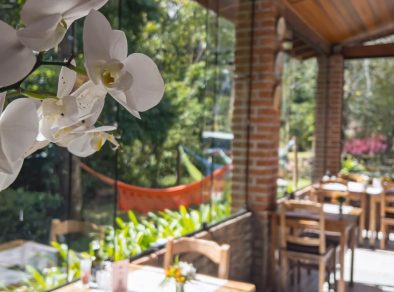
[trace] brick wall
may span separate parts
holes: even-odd
[[[195,235],[196,238],[200,238],[212,240],[222,244],[229,244],[231,247],[230,274],[230,279],[235,280],[249,282],[251,281],[251,270],[252,254],[251,247],[253,234],[252,233],[252,213],[246,213],[212,228],[208,231],[201,232]],[[181,259],[194,264],[197,269],[198,273],[216,276],[218,269],[217,265],[212,262],[208,259],[197,254],[191,254],[183,257]],[[163,267],[163,261],[164,249],[163,249],[135,261],[134,263],[157,266]]]
[[[314,177],[315,181],[319,180],[327,170],[334,174],[340,170],[341,142],[342,107],[344,78],[344,60],[342,55],[337,55],[328,56],[321,56],[318,58],[319,70],[317,89],[316,105],[315,146],[315,154]]]
[[[275,62],[281,46],[277,36],[276,26],[279,16],[279,11],[273,0],[255,0],[254,8],[251,0],[241,0],[236,28],[237,32],[236,58],[235,103],[233,121],[233,130],[235,137],[233,147],[234,165],[233,188],[233,207],[237,208],[244,205],[253,212],[253,253],[252,276],[253,282],[257,284],[259,292],[266,286],[268,271],[269,233],[269,212],[276,208],[276,182],[278,171],[278,150],[280,121],[279,112],[275,107],[274,94],[276,88],[280,83],[280,72],[275,72]]]

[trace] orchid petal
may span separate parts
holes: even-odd
[[[0,53],[0,87],[3,87],[11,85],[21,80],[28,75],[34,66],[36,62],[36,58],[31,50],[22,45],[18,38],[16,30],[7,24],[0,20],[0,34],[1,38]]]
[[[54,14],[45,17],[32,23],[25,28],[18,31],[18,36],[21,42],[26,46],[36,51],[45,51],[55,47],[62,41],[68,29],[61,24],[62,16],[59,14]]]
[[[136,110],[134,109],[137,108],[133,105],[131,106],[127,104],[126,96],[124,92],[117,90],[109,90],[109,94],[120,104],[129,112],[135,117],[139,119],[141,119],[139,112]]]
[[[100,150],[95,147],[92,146],[92,138],[93,138],[91,134],[85,134],[73,140],[68,144],[67,148],[70,153],[79,157],[85,157],[89,156]]]
[[[117,127],[113,126],[103,126],[99,127],[85,131],[85,133],[93,133],[106,132],[113,131],[117,129]]]
[[[127,57],[128,52],[128,48],[127,39],[125,33],[122,31],[117,30],[113,30],[111,34],[111,38],[109,41],[111,45],[110,48],[110,56],[112,59],[116,59],[120,61],[124,61]]]
[[[79,112],[76,97],[72,96],[67,96],[62,99],[63,103],[62,110],[62,112],[60,117],[57,122],[57,125],[61,128],[70,126],[77,123],[79,120]]]
[[[86,0],[84,1],[79,1],[80,3],[76,6],[69,10],[64,13],[64,19],[67,23],[71,23],[76,20],[85,16],[88,15],[91,10],[97,10],[104,6],[108,1],[109,0]]]
[[[102,111],[104,106],[105,101],[105,97],[107,93],[105,89],[101,86],[96,86],[93,82],[89,81],[82,85],[79,89],[71,95],[76,96],[77,100],[77,104],[80,118],[85,120],[87,126],[91,126],[96,122]]]
[[[66,67],[62,67],[59,76],[58,86],[57,97],[61,98],[70,94],[75,84],[77,76],[77,73],[73,70],[70,69]]]
[[[0,140],[3,151],[8,159],[12,161],[15,161],[21,158],[24,153],[31,147],[38,133],[38,126],[39,124],[37,112],[34,102],[26,98],[21,98],[16,100],[15,100],[9,104],[3,113],[0,118]]]
[[[0,172],[0,191],[4,191],[3,190],[8,188],[15,180],[18,176],[22,167],[23,163],[23,159],[20,159],[13,164],[13,173],[11,174],[4,173]]]
[[[98,61],[98,62],[86,60],[85,62],[85,66],[89,79],[96,85],[100,85],[102,84],[101,79],[101,73],[103,62]]]
[[[23,7],[21,11],[21,18],[24,23],[28,25],[49,15],[58,14],[63,15],[67,11],[68,11],[74,7],[81,5],[88,0],[31,0],[27,0]]]
[[[137,53],[131,55],[126,59],[125,64],[126,70],[133,76],[133,83],[130,89],[126,93],[127,104],[132,105],[134,110],[141,112],[148,110],[158,104],[162,99],[164,92],[164,82],[156,65],[148,56]]]
[[[53,129],[52,127],[52,123],[47,119],[45,118],[41,118],[39,121],[39,133],[37,136],[37,140],[39,141],[43,141],[48,140],[51,142],[55,143],[56,141],[54,134],[56,133],[57,129]]]
[[[2,92],[4,93],[0,93],[0,115],[3,111],[4,105],[7,93],[8,92]]]
[[[24,155],[24,157],[27,157],[31,155],[35,152],[47,146],[47,145],[51,142],[47,140],[41,141],[38,140],[34,142],[34,143],[30,148]]]
[[[110,44],[109,40],[111,39],[112,29],[110,24],[103,14],[95,10],[91,10],[87,17],[86,17],[83,34],[84,48],[85,58],[87,62],[102,60],[110,60]]]
[[[8,158],[3,151],[2,152],[0,148],[0,173],[12,174],[14,171],[14,163],[8,159]]]

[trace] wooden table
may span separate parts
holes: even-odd
[[[325,218],[325,229],[329,232],[335,232],[340,234],[340,244],[339,261],[340,267],[338,291],[343,292],[345,291],[344,271],[345,255],[345,251],[350,237],[351,261],[351,266],[350,281],[353,285],[354,259],[354,251],[356,240],[356,231],[359,220],[363,212],[361,208],[359,208],[348,206],[344,206],[344,214],[340,216],[338,206],[333,204],[324,204]],[[271,259],[271,269],[272,273],[271,278],[276,284],[276,259],[275,254],[278,247],[278,237],[279,213],[273,213],[273,219],[271,222],[272,237]]]
[[[359,219],[359,242],[362,243],[363,238],[362,234],[366,227],[366,216],[368,213],[368,196],[364,185],[360,183],[354,182],[349,182],[346,186],[342,184],[338,183],[333,183],[323,184],[323,190],[340,191],[348,191],[350,200],[356,201],[360,202],[360,207],[363,211]],[[317,185],[317,189],[321,186]]]
[[[159,286],[164,278],[164,269],[155,267],[130,264],[129,269],[128,285],[129,291],[136,292],[170,292],[175,291],[175,285],[171,283],[163,287]],[[228,280],[198,274],[197,279],[186,285],[186,291],[195,292],[254,292],[256,287],[252,284]],[[100,291],[96,289],[87,289],[82,288],[80,281],[56,290],[57,292]]]

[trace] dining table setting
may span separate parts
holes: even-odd
[[[283,271],[281,259],[281,251],[284,245],[282,237],[289,237],[288,232],[294,232],[293,225],[287,226],[287,232],[282,230],[283,218],[300,220],[299,222],[310,220],[319,220],[318,216],[305,212],[301,213],[286,211],[285,218],[281,213],[281,205],[290,202],[312,204],[321,204],[324,215],[324,223],[326,238],[330,234],[336,234],[339,240],[336,267],[337,287],[340,292],[346,292],[345,271],[349,270],[350,280],[349,285],[353,286],[354,273],[355,249],[358,244],[368,244],[374,249],[378,231],[382,231],[381,222],[382,211],[381,206],[389,184],[386,177],[376,177],[372,178],[365,175],[354,175],[357,179],[339,176],[325,176],[317,183],[313,184],[299,195],[293,195],[278,200],[277,210],[271,213],[271,268],[272,272],[270,278],[273,283],[280,283],[277,278]],[[350,262],[345,260],[346,251],[350,251]],[[389,204],[386,210],[391,210]],[[297,243],[302,242],[298,238]]]
[[[176,291],[175,280],[166,285],[162,285],[165,278],[165,271],[163,268],[146,265],[128,264],[127,289],[128,292],[144,292],[148,291],[153,292],[171,292]],[[194,280],[191,281],[186,284],[184,291],[191,292],[255,292],[255,287],[253,284],[230,280],[199,274],[197,274]],[[99,292],[112,291],[99,289],[96,285],[93,284],[88,287],[84,286],[81,281],[77,281],[54,291],[59,292],[73,292],[84,291]]]
[[[359,208],[350,206],[344,206],[341,213],[338,205],[334,204],[326,203],[323,206],[325,217],[325,225],[326,231],[338,233],[340,238],[339,247],[339,260],[338,258],[339,268],[338,291],[342,292],[345,291],[345,281],[344,277],[346,268],[350,268],[350,283],[353,284],[354,266],[354,252],[356,244],[356,231],[360,217],[363,211]],[[276,260],[279,243],[278,235],[279,213],[276,212],[272,214],[271,229],[272,235],[271,240],[272,240],[271,244],[273,248],[271,250],[271,281],[276,282],[277,258]],[[350,267],[345,267],[345,253],[349,248],[351,252],[351,263]],[[289,213],[288,217],[296,217],[300,215],[294,214]],[[307,214],[303,214],[303,218],[311,218],[311,216]]]

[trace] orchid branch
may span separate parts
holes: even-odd
[[[83,75],[87,75],[86,71],[83,69],[76,66],[75,66],[71,63],[73,59],[72,55],[66,62],[62,62],[54,61],[56,62],[48,61],[43,61],[43,57],[44,55],[42,52],[38,54],[36,63],[32,69],[24,78],[17,82],[11,85],[4,87],[0,88],[0,93],[8,91],[13,90],[21,91],[21,86],[24,81],[36,71],[39,67],[44,66],[58,66],[62,67],[63,66],[73,70],[79,74]],[[29,96],[31,95],[26,95]]]

